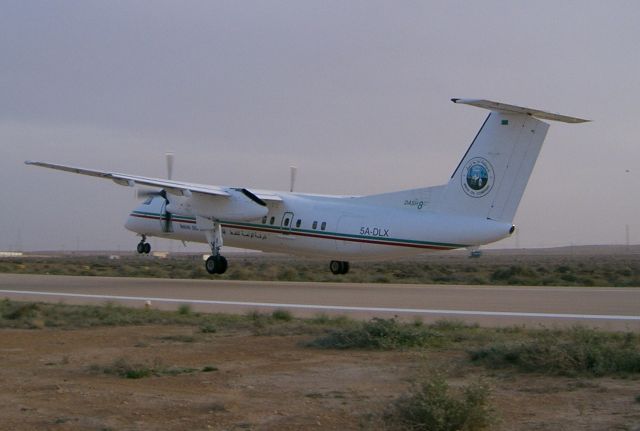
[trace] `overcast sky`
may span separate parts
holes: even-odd
[[[25,166],[22,161],[32,159],[160,177],[165,175],[164,153],[169,150],[177,154],[173,178],[205,183],[287,190],[290,164],[299,166],[297,191],[318,193],[369,194],[446,183],[486,116],[485,110],[450,103],[452,97],[486,98],[595,120],[579,126],[553,122],[516,217],[519,247],[625,243],[625,225],[629,225],[632,244],[640,242],[638,103],[640,96],[640,1],[315,1],[0,1],[0,249],[132,249],[138,240],[121,225],[136,202],[132,189],[96,179]],[[497,244],[502,247],[515,247],[515,238]]]

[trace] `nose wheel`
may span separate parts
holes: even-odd
[[[143,235],[141,240],[138,244],[136,248],[137,253],[142,254],[149,254],[151,250],[151,248],[150,244],[146,242],[146,236]]]

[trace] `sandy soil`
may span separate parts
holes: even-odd
[[[202,334],[192,327],[149,326],[75,330],[0,330],[0,430],[46,429],[55,430],[182,430],[187,429],[242,430],[335,430],[380,429],[383,424],[379,415],[410,388],[410,382],[430,368],[448,365],[452,386],[483,378],[493,389],[492,401],[501,417],[497,430],[640,430],[640,381],[628,379],[578,379],[531,376],[507,372],[488,372],[481,368],[464,365],[464,353],[442,351],[437,353],[407,352],[330,351],[302,347],[300,343],[310,337],[292,336],[257,336],[246,333]],[[156,376],[133,380],[102,372],[94,368],[108,367],[121,357],[134,364],[160,362],[166,366],[201,368],[216,366],[218,371]]]

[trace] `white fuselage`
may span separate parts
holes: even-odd
[[[426,252],[474,246],[497,241],[510,235],[511,224],[482,218],[476,218],[408,208],[387,208],[361,202],[357,198],[341,197],[330,197],[278,192],[282,202],[268,202],[268,214],[260,219],[240,222],[220,219],[224,245],[270,252],[280,252],[345,260],[407,256]],[[158,196],[137,207],[129,216],[124,227],[141,235],[193,242],[207,242],[204,232],[198,228],[195,215],[189,213],[188,207],[181,204],[187,200],[181,197],[170,197],[172,203],[167,207],[174,212],[167,214],[165,198]]]

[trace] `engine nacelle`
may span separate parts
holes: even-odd
[[[268,213],[268,209],[266,205],[262,205],[250,198],[240,190],[232,189],[227,189],[228,196],[216,196],[203,194],[195,192],[192,196],[186,199],[185,206],[189,206],[192,213],[200,216],[219,220],[242,221],[256,220],[261,218]]]

